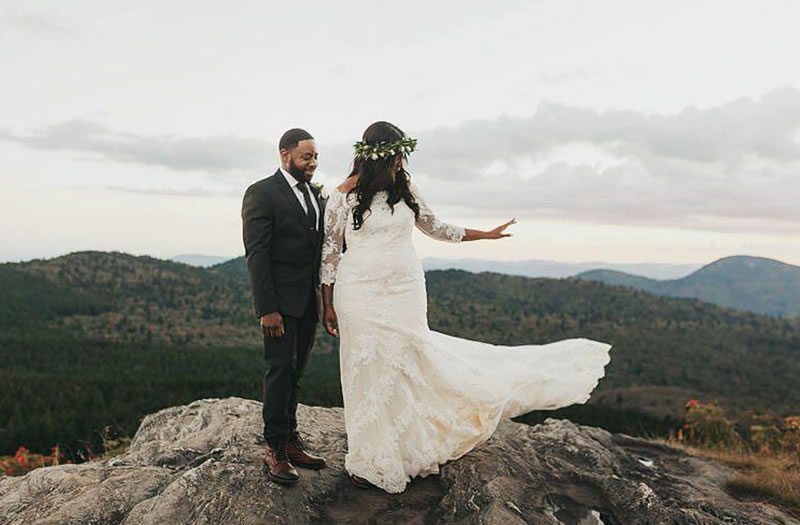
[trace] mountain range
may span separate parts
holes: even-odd
[[[634,288],[669,297],[691,297],[722,306],[777,316],[800,316],[800,267],[767,258],[744,256],[733,256],[717,260],[682,278],[669,280],[658,280],[613,270],[600,269],[579,273],[578,278]]]
[[[606,269],[644,276],[654,279],[672,279],[685,276],[701,267],[699,264],[639,263],[611,263],[598,261],[592,262],[569,262],[546,260],[499,261],[480,259],[464,259],[424,258],[423,265],[426,270],[435,270],[458,269],[474,272],[490,272],[531,277],[537,277],[560,278],[574,276],[583,272],[596,269]]]
[[[478,259],[457,259],[425,258],[422,263],[426,271],[456,269],[477,273],[486,272],[533,277],[563,278],[572,277],[631,287],[666,296],[697,298],[717,305],[776,316],[800,316],[800,267],[767,258],[744,256],[724,257],[707,265],[689,264],[642,263],[627,264],[598,262],[576,263],[544,260],[498,261]],[[197,266],[225,268],[225,263],[244,270],[240,257],[224,261],[222,257],[199,256],[195,259],[186,256],[176,260]]]
[[[540,277],[559,278],[573,276],[593,269],[608,269],[648,277],[654,279],[672,279],[685,276],[703,266],[699,264],[640,263],[575,262],[530,259],[517,261],[501,261],[482,259],[453,259],[428,257],[422,260],[425,270],[436,270],[459,269],[477,273],[485,271],[530,277]],[[170,260],[200,267],[207,267],[219,264],[231,259],[226,257],[193,254],[173,256]]]
[[[210,396],[256,396],[264,369],[260,338],[251,304],[244,259],[237,258],[206,269],[169,261],[114,252],[80,252],[52,259],[0,265],[0,315],[0,380],[10,394],[0,397],[0,449],[9,450],[22,443],[50,446],[59,438],[71,443],[97,438],[98,428],[112,423],[132,433],[142,415],[159,408]],[[499,344],[539,344],[571,337],[587,337],[613,344],[611,361],[585,412],[589,418],[605,413],[604,429],[633,413],[678,420],[688,399],[717,400],[732,414],[756,410],[790,415],[800,403],[796,380],[800,375],[800,319],[785,319],[728,309],[694,299],[664,297],[632,288],[575,278],[551,279],[449,270],[426,272],[430,328],[449,334]],[[303,390],[303,402],[327,406],[341,404],[336,340],[319,331]]]

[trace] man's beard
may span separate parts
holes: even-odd
[[[290,158],[289,164],[288,171],[292,177],[299,181],[303,181],[306,182],[310,181],[313,176],[313,173],[306,177],[306,172],[298,167],[296,165],[292,159]]]

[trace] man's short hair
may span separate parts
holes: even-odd
[[[296,147],[300,141],[307,140],[314,140],[311,134],[304,130],[299,128],[295,128],[287,131],[283,134],[279,142],[279,150],[284,150],[282,149],[290,150]]]

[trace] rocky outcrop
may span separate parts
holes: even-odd
[[[376,489],[362,490],[352,486],[343,469],[346,440],[341,409],[300,406],[300,425],[308,445],[328,458],[329,467],[319,471],[300,470],[302,481],[290,488],[269,483],[262,463],[263,449],[260,440],[260,402],[237,398],[199,400],[188,405],[166,409],[145,418],[127,452],[108,461],[40,468],[23,477],[0,478],[0,524],[137,524],[472,523],[499,524],[800,524],[768,505],[735,500],[722,489],[725,478],[733,473],[728,468],[686,455],[680,451],[648,441],[556,419],[531,427],[509,421],[502,423],[492,438],[459,460],[446,464],[439,475],[414,480],[403,494],[390,495]]]

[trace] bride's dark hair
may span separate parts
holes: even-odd
[[[396,171],[393,182],[390,172],[397,158],[403,156],[399,151],[395,156],[375,159],[367,158],[356,158],[353,165],[353,169],[348,178],[357,175],[359,176],[356,184],[347,194],[354,193],[357,197],[357,204],[353,210],[353,221],[354,229],[359,229],[363,225],[365,212],[371,212],[370,208],[374,197],[377,192],[386,190],[388,194],[387,201],[393,214],[395,204],[403,200],[414,213],[415,218],[419,218],[419,206],[410,190],[410,176],[401,163],[400,168]],[[363,133],[362,140],[373,146],[382,143],[393,143],[405,137],[405,133],[398,127],[388,122],[379,121],[370,125]]]

